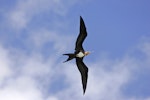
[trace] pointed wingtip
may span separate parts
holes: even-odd
[[[83,20],[82,16],[80,16],[80,20]]]
[[[83,95],[85,95],[86,89],[87,88],[83,87]]]
[[[85,91],[83,91],[83,95],[85,95]]]

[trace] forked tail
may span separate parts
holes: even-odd
[[[68,61],[73,59],[74,57],[75,59],[75,54],[68,53],[70,54],[64,54],[62,55],[67,55],[68,57],[69,58],[65,61],[64,62],[64,63]]]

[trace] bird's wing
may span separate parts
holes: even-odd
[[[83,93],[85,93],[86,88],[87,84],[88,74],[88,69],[84,63],[83,62],[83,58],[76,58],[76,63],[79,70],[81,74],[82,83],[83,89]]]
[[[77,38],[75,50],[78,51],[82,50],[83,52],[84,50],[82,46],[82,44],[85,39],[87,35],[87,33],[85,25],[83,20],[81,16],[80,17],[80,32]]]

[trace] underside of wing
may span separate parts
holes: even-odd
[[[85,24],[81,16],[80,17],[80,32],[77,38],[75,50],[80,51],[81,50],[85,51],[84,50],[82,46],[82,44],[85,39],[87,35],[87,33],[86,29]]]
[[[84,63],[83,64],[83,59],[81,58],[76,58],[76,63],[79,70],[81,74],[82,83],[83,89],[83,93],[85,93],[86,88],[87,84],[88,74],[88,69]]]

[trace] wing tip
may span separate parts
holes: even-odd
[[[86,88],[83,92],[83,95],[85,95]]]
[[[82,15],[81,17],[80,15],[80,20],[83,21]]]

